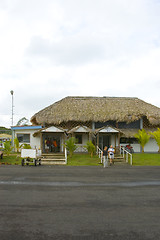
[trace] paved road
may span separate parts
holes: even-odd
[[[95,167],[43,166],[27,166],[23,167],[19,166],[0,166],[0,240],[29,240],[52,240],[79,240],[83,239],[90,240],[104,240],[108,239],[113,240],[141,240],[160,239],[160,167],[146,167],[114,166],[109,168]]]

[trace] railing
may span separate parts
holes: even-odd
[[[81,146],[77,146],[76,150],[73,152],[77,153],[79,152],[82,153],[87,153],[88,151],[83,145]]]
[[[67,165],[67,149],[65,147],[65,162]]]
[[[97,154],[101,160],[101,164],[102,162],[103,151],[97,146],[97,152],[96,150]]]
[[[130,157],[130,165],[132,165],[132,154],[125,149],[124,147],[120,147],[120,155],[121,153],[124,159],[126,155],[126,161],[128,164],[128,154]]]

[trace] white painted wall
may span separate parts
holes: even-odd
[[[144,152],[158,152],[159,147],[158,146],[155,140],[151,138],[147,144],[146,144],[144,148]],[[136,143],[138,144],[129,144],[133,147],[134,151],[135,152],[141,152],[141,148],[140,144]],[[127,143],[125,144],[119,144],[122,146],[126,146],[127,144]]]
[[[144,152],[158,152],[159,148],[155,140],[155,139],[150,138],[149,142],[145,145],[144,150]]]
[[[83,134],[82,137],[82,142],[84,146],[89,139],[89,134]]]
[[[30,143],[26,143],[29,144],[30,144],[31,148],[34,149],[36,147],[38,150],[40,147],[40,138],[39,136],[35,137],[33,137],[33,135],[36,131],[37,133],[37,128],[36,130],[32,129],[28,130],[23,129],[21,130],[16,130],[15,133],[15,137],[17,137],[17,134],[30,134]]]
[[[115,146],[115,141],[116,135],[111,135],[111,144],[114,148]]]

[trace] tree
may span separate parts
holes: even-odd
[[[159,148],[158,152],[160,153],[160,128],[157,128],[157,131],[153,132],[150,132],[150,135],[153,136],[153,137],[155,140]]]
[[[29,124],[29,120],[25,117],[21,118],[17,123],[17,126],[28,125]]]
[[[11,129],[0,126],[0,134],[4,134],[3,133],[11,135],[12,133]]]
[[[69,138],[65,143],[64,145],[66,148],[68,152],[69,150],[70,156],[71,158],[73,154],[73,153],[76,149],[77,148],[76,143],[76,138],[74,137]]]
[[[150,135],[148,134],[147,133],[144,129],[140,130],[139,130],[137,134],[134,135],[136,139],[137,137],[138,141],[142,148],[142,152],[144,153],[144,147],[149,140],[150,139]]]
[[[87,141],[85,146],[84,146],[88,151],[88,152],[91,156],[92,158],[94,153],[95,153],[96,149],[95,145],[91,142],[93,141]]]

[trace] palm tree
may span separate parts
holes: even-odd
[[[160,128],[157,128],[157,131],[153,132],[150,132],[150,135],[153,136],[153,137],[155,140],[159,148],[158,152],[160,153]]]
[[[5,142],[4,143],[4,151],[7,155],[8,156],[11,152],[13,148],[11,144],[11,141],[7,141]]]
[[[147,134],[147,132],[143,129],[141,130],[139,130],[137,134],[134,135],[136,139],[137,137],[138,141],[142,148],[142,152],[144,153],[144,147],[149,140],[150,138],[149,134]]]
[[[17,152],[19,152],[19,149],[20,147],[18,138],[16,137],[14,140],[14,142]]]
[[[69,150],[70,156],[71,158],[73,154],[73,153],[76,149],[77,148],[76,143],[76,139],[73,137],[69,138],[65,143],[64,145],[66,148],[68,152]]]

